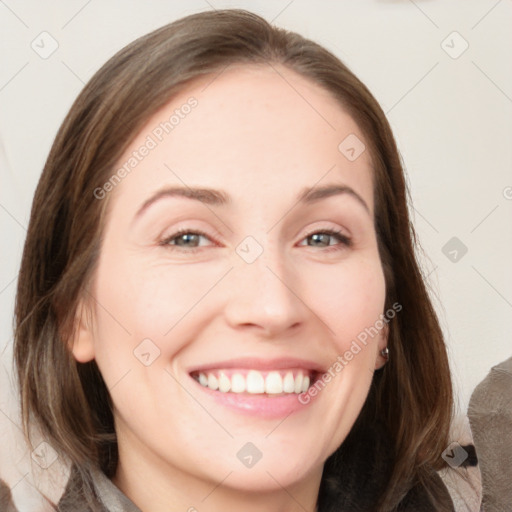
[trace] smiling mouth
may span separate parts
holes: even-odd
[[[316,380],[318,372],[304,369],[293,369],[266,371],[262,371],[251,369],[220,369],[214,370],[194,371],[189,375],[205,388],[222,393],[228,393],[254,395],[279,396],[306,393]]]

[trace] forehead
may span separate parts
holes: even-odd
[[[238,65],[229,67],[218,74],[205,76],[191,82],[148,121],[117,164],[116,168],[125,167],[130,173],[115,189],[114,196],[123,196],[125,201],[137,203],[142,196],[150,194],[162,186],[175,184],[226,189],[232,196],[246,194],[239,199],[251,202],[282,201],[304,188],[335,182],[346,184],[360,193],[373,211],[371,159],[368,151],[363,151],[355,160],[346,150],[353,147],[358,154],[365,147],[364,135],[350,115],[330,93],[308,79],[285,67],[265,65]],[[143,146],[150,147],[143,158],[134,156]]]

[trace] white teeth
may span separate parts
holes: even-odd
[[[302,392],[303,375],[300,372],[295,379],[294,390],[295,393],[298,394]]]
[[[291,394],[292,393],[299,394],[308,390],[310,385],[310,377],[302,371],[288,371],[284,374],[277,371],[273,371],[266,373],[266,378],[261,372],[254,370],[249,370],[246,375],[240,372],[232,374],[229,378],[225,371],[207,372],[202,372],[198,374],[197,379],[202,386],[225,393],[229,392],[236,393],[266,394],[275,395],[285,393]]]
[[[279,394],[283,392],[283,384],[281,375],[277,371],[273,371],[268,374],[265,380],[265,392],[268,394]]]
[[[292,372],[288,372],[285,377],[283,381],[283,391],[286,393],[294,393],[295,383],[294,377]]]
[[[261,373],[253,370],[252,370],[247,373],[246,384],[248,394],[249,393],[256,394],[265,393],[265,386],[264,379]]]
[[[204,373],[200,373],[199,376],[199,381],[202,386],[207,387],[208,385],[208,379]]]
[[[231,388],[231,382],[229,378],[223,373],[222,372],[219,376],[219,391],[224,392],[229,392]]]
[[[241,393],[245,392],[246,388],[246,383],[245,379],[242,374],[237,373],[232,376],[231,383],[231,391],[235,393]]]
[[[213,390],[217,390],[218,388],[218,381],[214,374],[210,374],[212,373],[208,374],[208,387]]]

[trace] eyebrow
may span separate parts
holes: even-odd
[[[184,198],[195,200],[207,205],[216,206],[225,206],[233,204],[229,194],[222,190],[209,188],[192,187],[184,186],[172,186],[160,190],[144,202],[135,215],[135,219],[138,217],[154,203],[163,198],[173,197]],[[355,190],[348,186],[339,184],[331,184],[320,187],[306,187],[297,196],[296,203],[301,204],[311,204],[323,199],[338,195],[346,194],[356,199],[370,215],[370,209],[365,201]]]

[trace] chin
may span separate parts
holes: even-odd
[[[323,463],[318,467],[314,467],[302,461],[291,461],[283,454],[279,454],[272,460],[264,464],[262,458],[256,465],[251,468],[238,468],[232,472],[226,480],[225,484],[240,491],[251,493],[260,493],[276,491],[282,491],[282,488],[288,488],[301,483],[315,470],[322,469]],[[225,473],[228,474],[229,470]]]

